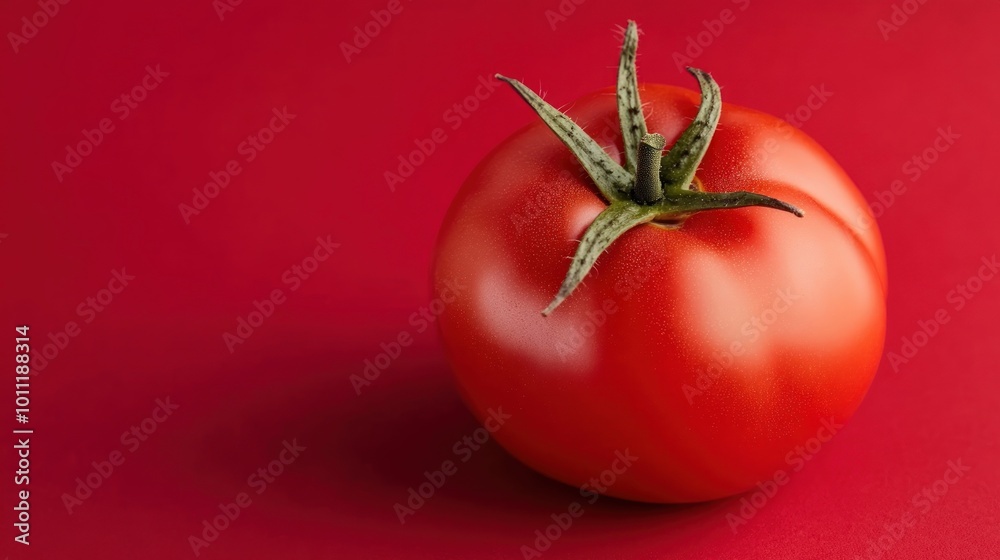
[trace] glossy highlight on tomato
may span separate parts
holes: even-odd
[[[535,470],[570,485],[584,485],[625,450],[637,459],[604,493],[636,501],[670,503],[710,500],[743,492],[782,469],[791,471],[796,448],[847,421],[863,399],[879,364],[885,332],[887,271],[881,239],[865,201],[843,169],[815,141],[776,117],[718,101],[718,88],[706,73],[691,68],[703,92],[634,81],[635,25],[629,23],[616,86],[575,100],[566,114],[578,133],[518,81],[504,78],[542,117],[509,137],[478,165],[455,198],[440,233],[433,273],[437,289],[456,281],[468,287],[438,320],[447,354],[464,400],[480,421],[500,405],[511,417],[494,436],[507,451]]]

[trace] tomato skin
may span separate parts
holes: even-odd
[[[434,269],[436,289],[453,280],[466,287],[438,320],[461,395],[480,421],[500,406],[511,417],[493,437],[520,461],[553,478],[580,487],[613,465],[618,450],[638,458],[603,491],[609,495],[645,502],[675,503],[709,500],[742,492],[784,470],[790,475],[852,415],[868,389],[880,360],[885,331],[886,264],[880,236],[864,200],[845,173],[818,144],[776,117],[724,103],[719,126],[697,175],[706,191],[749,191],[779,198],[806,211],[803,219],[765,208],[746,208],[698,213],[674,229],[648,223],[627,232],[609,247],[581,286],[548,318],[540,314],[560,285],[579,237],[606,205],[570,153],[539,120],[519,131],[496,148],[471,174],[450,209],[440,235]],[[665,135],[669,147],[695,115],[700,95],[680,88],[646,84],[641,89],[649,130]],[[622,146],[613,89],[579,99],[567,113],[620,162]]]

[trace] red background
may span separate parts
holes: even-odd
[[[4,333],[27,322],[36,353],[102,289],[121,266],[136,278],[31,380],[31,547],[13,544],[15,453],[3,451],[3,553],[13,558],[186,558],[192,554],[187,538],[247,486],[247,476],[279,456],[283,441],[295,439],[307,449],[201,554],[205,558],[515,558],[579,493],[531,472],[490,441],[402,526],[392,509],[477,426],[454,391],[434,330],[416,334],[407,317],[431,300],[428,271],[436,231],[450,199],[479,158],[532,116],[511,91],[498,88],[453,131],[443,113],[475,92],[479,77],[501,71],[542,89],[556,106],[612,83],[619,45],[615,29],[631,17],[641,24],[639,80],[694,86],[671,58],[726,8],[736,16],[693,62],[714,73],[728,101],[784,116],[808,101],[812,85],[834,93],[802,126],[834,155],[872,202],[898,178],[907,187],[880,216],[890,274],[888,354],[940,308],[952,319],[903,366],[884,361],[868,396],[850,424],[734,535],[725,514],[739,512],[739,498],[694,506],[654,507],[602,498],[544,553],[552,558],[855,558],[910,511],[917,521],[888,543],[884,558],[984,558],[1000,556],[997,343],[1000,287],[990,282],[960,311],[948,300],[949,291],[970,278],[998,246],[995,153],[1000,90],[997,3],[928,1],[885,39],[877,21],[891,18],[894,2],[763,2],[644,3],[640,8],[589,0],[553,26],[545,14],[560,2],[410,2],[348,63],[340,47],[387,2],[245,2],[220,17],[206,1],[69,3],[20,48],[0,47],[3,88],[0,226]],[[285,105],[296,118],[187,225],[177,208],[238,154],[238,145]],[[114,451],[124,449],[119,435],[151,414],[156,399],[168,397],[180,407],[70,515],[61,499]],[[221,337],[275,288],[288,298],[232,355]],[[403,330],[416,339],[359,397],[348,379]],[[448,137],[393,193],[382,175],[439,126]],[[60,183],[50,165],[106,117],[116,128]],[[318,235],[342,244],[294,293],[282,281],[282,273],[312,253]],[[910,501],[958,459],[972,469],[924,514]],[[110,105],[158,64],[169,76],[122,121]],[[914,181],[902,167],[948,127],[961,137]],[[14,0],[0,8],[0,30],[20,33],[21,18],[40,10],[35,1]],[[4,428],[15,429],[12,378],[4,393]]]

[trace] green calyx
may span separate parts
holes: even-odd
[[[648,132],[640,102],[635,66],[638,34],[635,22],[629,21],[625,32],[617,79],[617,105],[624,143],[624,166],[617,163],[571,119],[550,105],[519,81],[497,74],[497,78],[509,84],[532,108],[578,159],[609,206],[595,218],[582,237],[566,276],[555,297],[541,314],[548,315],[574,291],[593,266],[600,254],[629,229],[648,222],[678,223],[688,216],[701,211],[758,206],[783,210],[802,218],[802,210],[782,201],[752,192],[704,192],[697,188],[695,174],[715,131],[721,111],[721,93],[717,84],[707,72],[694,68],[687,69],[699,82],[702,98],[696,117],[665,154],[665,140],[662,135]]]

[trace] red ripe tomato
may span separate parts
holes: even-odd
[[[880,361],[885,329],[886,267],[881,240],[864,200],[845,173],[815,141],[775,117],[718,101],[718,88],[705,73],[691,69],[702,85],[702,94],[666,85],[634,85],[635,26],[629,23],[617,87],[573,101],[569,115],[595,143],[583,137],[518,82],[504,78],[544,117],[506,139],[473,171],[450,208],[439,239],[433,277],[440,290],[450,281],[466,286],[438,321],[463,399],[481,421],[499,408],[511,416],[495,434],[496,441],[525,464],[557,480],[627,499],[650,502],[695,502],[736,494],[774,477],[777,471],[795,472],[850,417],[865,395]],[[618,469],[614,483],[594,486],[591,479],[613,465]],[[616,451],[636,458],[627,466],[616,459]]]

